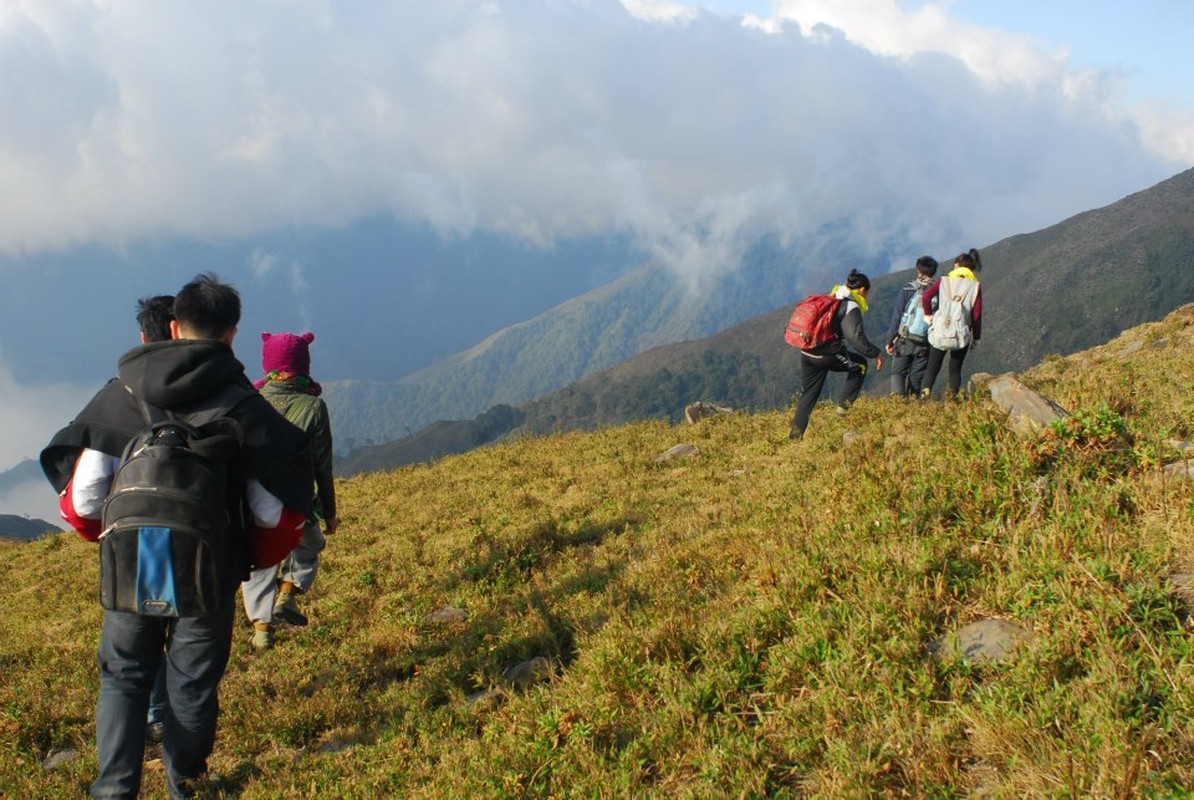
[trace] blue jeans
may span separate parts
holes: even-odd
[[[166,711],[164,720],[163,759],[172,798],[190,797],[187,784],[204,776],[207,758],[214,747],[218,709],[218,685],[224,673],[230,653],[234,614],[234,587],[225,592],[218,613],[208,617],[170,619],[105,610],[98,654],[100,688],[96,720],[98,776],[89,789],[94,798],[135,798],[139,792],[150,696],[165,649]]]
[[[158,723],[164,724],[166,703],[166,662],[164,658],[157,671],[155,681],[150,696],[147,720],[150,725]]]

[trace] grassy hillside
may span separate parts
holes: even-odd
[[[1038,232],[1012,237],[983,249],[983,340],[966,361],[966,372],[1021,370],[1050,354],[1067,354],[1092,346],[1145,321],[1156,320],[1194,298],[1194,169],[1104,208],[1079,215]],[[500,415],[511,424],[506,431],[494,426],[492,418],[437,423],[437,427],[354,451],[337,466],[343,474],[399,465],[466,450],[462,442],[485,443],[513,431],[541,433],[608,426],[649,418],[681,420],[685,406],[698,400],[752,410],[782,408],[799,386],[799,361],[780,336],[793,301],[807,293],[828,290],[832,280],[809,281],[798,291],[763,290],[763,297],[790,296],[782,306],[705,338],[657,347],[517,406],[517,415]],[[914,274],[910,270],[876,278],[866,325],[871,339],[882,342],[899,290]],[[550,352],[531,347],[508,374],[532,381],[549,359]],[[885,394],[889,386],[883,375],[871,375],[864,391]],[[544,338],[578,342],[573,332],[548,327]],[[392,407],[384,403],[363,403],[368,414],[391,414]],[[741,284],[768,285],[759,277],[740,276],[735,292],[745,291]],[[458,396],[448,384],[437,386],[441,396]],[[772,279],[784,269],[773,264]],[[583,329],[584,315],[573,320]],[[957,253],[938,254],[947,261]]]
[[[1076,415],[1041,439],[1017,439],[990,402],[921,403],[865,398],[844,418],[818,409],[804,441],[788,442],[786,412],[723,416],[688,427],[647,421],[591,433],[566,433],[504,444],[424,465],[340,481],[343,527],[330,542],[307,629],[283,631],[274,651],[255,654],[241,625],[223,688],[220,736],[212,762],[226,797],[314,797],[1179,797],[1194,787],[1194,627],[1178,588],[1194,568],[1194,483],[1158,468],[1176,455],[1168,441],[1194,439],[1194,309],[1189,307],[1084,354],[1049,359],[1022,376]],[[101,614],[95,596],[95,550],[70,534],[28,544],[0,544],[0,796],[75,797],[93,773],[94,653]],[[1006,663],[931,657],[930,643],[967,623],[991,617],[1012,621],[1032,634]],[[52,771],[39,764],[62,747],[80,754]],[[696,455],[661,461],[656,456],[680,442],[695,446]],[[510,668],[530,663],[539,680],[514,678]],[[149,788],[161,793],[161,768],[149,769]],[[465,612],[441,622],[429,616],[447,608]]]

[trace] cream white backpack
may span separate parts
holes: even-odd
[[[962,349],[969,346],[973,340],[973,332],[971,328],[971,313],[978,294],[979,285],[977,281],[965,278],[945,276],[940,279],[938,295],[938,306],[932,317],[928,333],[928,341],[931,346],[940,350],[953,350]]]

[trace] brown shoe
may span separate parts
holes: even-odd
[[[308,618],[299,609],[295,593],[284,593],[278,595],[273,611],[274,618],[294,626],[307,626]]]

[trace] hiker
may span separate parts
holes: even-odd
[[[919,397],[927,364],[929,349],[927,336],[928,326],[921,303],[923,292],[932,281],[938,268],[938,261],[926,255],[919,258],[916,263],[916,276],[909,284],[902,288],[899,303],[895,306],[885,339],[885,352],[892,356],[891,395],[903,397]]]
[[[146,419],[155,410],[185,420],[204,412],[220,414],[215,420],[243,433],[243,444],[227,453],[224,510],[212,509],[207,513],[227,523],[231,532],[221,541],[223,557],[209,565],[218,577],[209,583],[218,599],[208,614],[196,616],[153,616],[153,610],[139,605],[138,611],[114,610],[109,589],[127,602],[129,574],[107,572],[101,558],[101,601],[105,606],[98,650],[100,685],[96,716],[98,776],[90,788],[93,797],[135,798],[140,788],[149,695],[165,648],[168,691],[162,753],[171,798],[190,797],[204,786],[207,760],[214,746],[218,709],[218,686],[228,662],[235,616],[235,591],[254,559],[259,563],[277,562],[297,541],[299,529],[310,511],[312,474],[307,438],[283,420],[253,388],[231,347],[240,317],[240,294],[211,274],[202,274],[176,294],[170,341],[147,343],[124,354],[118,361],[118,377],[108,382],[69,425],[58,432],[40,455],[42,469],[58,493],[62,518],[87,539],[100,541],[101,553],[112,551],[115,534],[110,525],[100,540],[109,488],[124,475],[118,472],[127,443],[145,437]],[[153,546],[137,552],[136,589],[179,567],[161,547],[163,527],[145,527],[131,531]],[[198,504],[186,497],[160,504],[167,512]],[[168,562],[141,565],[139,558],[159,555]],[[181,540],[166,538],[171,548]]]
[[[305,432],[310,441],[315,473],[315,500],[313,512],[304,525],[299,543],[278,568],[274,567],[254,571],[242,587],[245,611],[253,626],[252,645],[259,650],[273,647],[275,618],[296,627],[306,625],[308,620],[298,607],[297,596],[309,591],[318,571],[320,554],[326,544],[325,535],[333,534],[338,526],[333,475],[333,443],[328,410],[320,395],[323,388],[310,377],[310,347],[314,334],[269,333],[262,333],[262,367],[266,376],[255,383],[261,394],[286,420]]]
[[[800,350],[802,378],[799,400],[791,425],[790,439],[802,439],[829,372],[845,372],[846,376],[838,409],[838,414],[843,414],[856,399],[861,391],[867,368],[867,359],[875,359],[877,371],[883,367],[882,351],[866,338],[861,317],[868,309],[866,297],[870,289],[869,277],[856,270],[851,270],[844,285],[834,286],[830,294],[840,301],[833,313],[831,324],[834,337],[831,341],[808,350]],[[853,352],[847,348],[847,344],[858,352]]]
[[[140,331],[141,344],[147,344],[153,342],[169,341],[171,337],[170,323],[174,320],[173,305],[175,299],[173,295],[159,295],[150,297],[142,298],[137,301],[137,313],[136,317]]]
[[[140,331],[140,340],[143,345],[153,342],[167,341],[171,339],[170,323],[174,320],[173,307],[174,295],[158,295],[139,299],[137,303],[138,312],[136,316]],[[166,701],[166,671],[164,658],[157,671],[155,680],[150,696],[147,718],[147,741],[157,744],[161,742],[163,737]]]
[[[947,352],[949,360],[945,395],[947,399],[955,399],[960,389],[962,365],[968,353],[981,337],[981,315],[982,307],[981,288],[977,276],[982,267],[979,251],[972,249],[955,257],[954,267],[946,276],[938,278],[925,289],[922,300],[924,314],[930,322],[929,337],[930,346],[921,396],[928,399]]]

